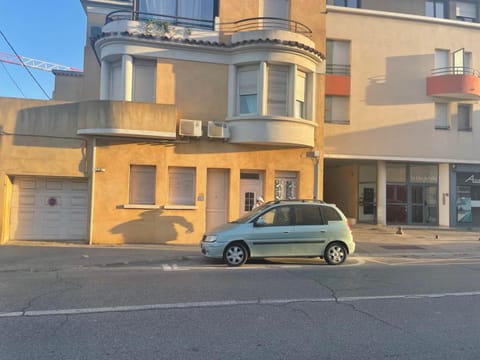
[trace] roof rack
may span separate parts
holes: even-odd
[[[326,202],[322,200],[314,199],[278,199],[274,200],[275,203],[286,202],[293,202],[316,203],[320,203],[325,204]]]

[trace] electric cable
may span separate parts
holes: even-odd
[[[4,39],[12,51],[17,57],[18,58],[22,65],[32,78],[37,85],[42,91],[47,98],[48,99],[50,100],[51,98],[50,97],[38,81],[32,73],[25,64],[22,59],[10,43],[5,35],[2,30],[0,30],[0,34]]]
[[[24,93],[15,80],[12,76],[3,62],[1,62],[1,64],[11,81],[12,81],[18,90],[23,96],[25,99],[26,97]]]

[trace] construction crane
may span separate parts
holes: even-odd
[[[82,70],[77,68],[57,64],[35,59],[22,56],[17,56],[17,55],[0,52],[0,62],[24,66],[40,70],[52,72],[54,70],[58,70],[78,72],[82,72]]]

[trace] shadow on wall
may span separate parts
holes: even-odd
[[[181,216],[162,215],[163,210],[149,210],[141,213],[139,218],[122,223],[110,229],[111,234],[122,234],[124,244],[164,244],[170,241],[178,240],[184,233],[190,233],[194,231],[193,224]],[[184,232],[176,231],[178,226],[184,229]]]
[[[369,105],[390,105],[413,104],[432,102],[426,95],[426,82],[431,73],[431,68],[433,65],[433,55],[428,55],[421,55],[388,57],[386,60],[386,71],[385,75],[373,76],[369,78],[367,89],[365,102]]]

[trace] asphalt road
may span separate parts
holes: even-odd
[[[351,257],[344,266],[332,267],[317,259],[302,260],[292,259],[252,262],[241,268],[228,268],[219,262],[206,260],[180,248],[161,254],[151,249],[31,248],[27,251],[21,247],[3,247],[0,252],[0,359],[331,359],[480,359],[480,259],[473,257],[460,258],[454,257]]]

